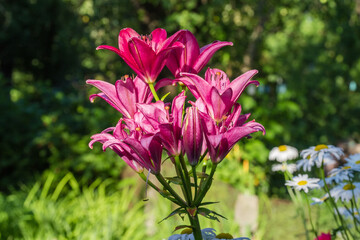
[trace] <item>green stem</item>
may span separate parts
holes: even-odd
[[[190,178],[189,173],[187,169],[187,168],[183,155],[180,155],[179,157],[181,165],[182,168],[185,176],[186,185],[185,188],[188,192],[189,196],[189,199],[191,202],[192,198],[191,181]]]
[[[308,197],[306,193],[304,193],[307,205],[308,211],[308,215],[311,227],[312,227],[312,230],[315,236],[315,239],[318,239],[318,233],[315,228],[312,221],[311,210],[309,201]]]
[[[329,196],[329,199],[331,204],[335,209],[338,217],[340,221],[341,225],[344,229],[344,231],[340,231],[344,239],[349,239],[348,233],[348,229],[336,204],[333,198],[331,197],[330,192],[325,179],[325,170],[323,162],[321,168],[322,169],[321,174],[321,179],[323,180],[324,186],[326,192]]]
[[[210,175],[207,178],[203,184],[205,186],[200,189],[200,192],[197,199],[195,199],[195,206],[198,206],[201,202],[205,196],[209,189],[211,185],[213,176],[216,170],[217,164],[215,164],[213,163]]]
[[[175,161],[175,167],[177,175],[180,176],[182,182],[181,187],[183,194],[185,197],[187,203],[190,207],[191,199],[188,189],[187,190],[188,185],[183,173],[182,170],[180,161],[179,156],[176,156],[174,157]]]
[[[203,240],[202,237],[200,225],[198,217],[198,216],[197,212],[194,216],[191,216],[188,212],[188,215],[190,222],[191,225],[193,230],[193,233],[195,240]]]
[[[197,198],[198,192],[197,177],[196,166],[192,166],[192,170],[194,181],[194,200]]]
[[[158,96],[154,87],[153,83],[149,82],[151,83],[148,83],[150,89],[156,101],[159,101],[160,100]]]
[[[156,175],[155,175],[159,181],[170,194],[178,201],[180,206],[186,208],[188,205],[172,188],[167,182],[161,174],[160,173]]]

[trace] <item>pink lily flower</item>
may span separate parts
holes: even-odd
[[[105,143],[114,141],[117,139],[122,139],[126,133],[124,133],[119,125],[115,128],[113,127],[105,129],[105,130],[98,134],[93,135],[91,138],[92,139],[89,143],[89,147],[93,150],[93,145],[95,142],[99,142],[103,144],[103,147]],[[109,146],[108,147],[121,157],[125,162],[128,165],[135,171],[139,173],[143,172],[143,166],[135,160],[132,156],[128,156],[128,155],[123,149],[120,145],[114,145],[116,144]],[[110,134],[111,131],[113,131],[113,134]],[[104,147],[103,150],[105,150]]]
[[[245,121],[249,118],[250,114],[241,115],[241,108],[240,104],[236,103],[235,104],[233,111],[230,115],[224,118],[222,122],[218,123],[209,115],[203,112],[199,112],[206,139],[207,145],[212,162],[217,163],[221,162],[223,159],[229,152],[236,143],[242,138],[247,137],[252,133],[259,131],[262,131],[265,135],[265,128],[259,123],[255,122],[255,120],[245,123]]]
[[[167,38],[167,32],[163,29],[159,28],[155,29],[149,36],[139,35],[137,32],[130,28],[125,28],[120,31],[118,38],[119,49],[111,46],[105,45],[98,46],[96,50],[102,49],[106,49],[117,53],[136,73],[145,83],[153,83],[157,78],[164,66],[165,66],[166,60],[170,52],[174,49],[183,48],[183,44],[177,41],[179,35],[183,33],[180,31],[169,38]]]
[[[137,172],[142,172],[142,169],[145,168],[150,171],[154,174],[158,174],[160,172],[162,147],[159,141],[155,136],[147,135],[143,136],[139,139],[134,138],[134,136],[128,135],[128,132],[126,131],[121,119],[115,128],[109,128],[105,130],[101,133],[93,135],[89,144],[89,147],[92,148],[95,142],[99,142],[103,144],[103,150],[105,151],[107,147],[111,149],[115,152],[131,167]],[[113,131],[113,134],[109,134],[110,131]]]
[[[183,107],[185,100],[186,96],[184,96],[184,91],[177,96],[173,100],[172,105],[171,114],[169,114],[169,107],[165,105],[163,101],[157,101],[156,103],[144,104],[138,104],[139,111],[143,114],[147,122],[145,126],[141,126],[141,128],[146,128],[149,122],[154,130],[153,134],[155,134],[161,139],[161,143],[168,152],[170,156],[176,156],[182,153],[181,140],[182,118]]]
[[[195,74],[189,73],[181,73],[182,77],[176,80],[184,83],[195,97],[198,101],[196,103],[200,111],[206,111],[217,123],[221,122],[226,115],[230,112],[233,105],[238,99],[245,88],[250,84],[258,85],[260,83],[254,80],[250,82],[250,80],[257,72],[257,70],[251,70],[238,77],[230,83],[230,80],[224,72],[218,69],[209,69],[205,72],[205,79],[202,78]]]
[[[195,166],[199,160],[201,155],[205,152],[204,143],[203,130],[202,130],[200,118],[198,110],[196,107],[192,106],[187,109],[187,111],[182,129],[183,141],[182,140],[184,150],[187,156],[190,165]]]
[[[86,83],[94,86],[103,92],[89,96],[92,103],[96,97],[102,98],[118,111],[123,114],[124,117],[133,119],[137,110],[136,105],[138,103],[150,103],[153,97],[149,88],[147,84],[137,77],[133,79],[126,75],[125,75],[123,80],[116,81],[115,85],[103,81],[97,80],[87,80]]]
[[[223,47],[228,45],[232,46],[234,43],[230,42],[215,41],[201,48],[200,48],[198,43],[194,35],[190,31],[186,30],[180,30],[184,32],[179,35],[178,42],[181,42],[186,47],[174,49],[169,55],[166,65],[168,68],[176,78],[180,77],[180,73],[183,72],[198,74],[203,68],[209,61],[216,51]]]

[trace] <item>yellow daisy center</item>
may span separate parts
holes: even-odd
[[[280,152],[286,151],[287,150],[287,146],[285,145],[280,145],[278,148]]]
[[[314,150],[317,151],[319,151],[323,149],[328,149],[328,146],[323,144],[319,144],[321,145],[317,145]]]
[[[231,234],[227,233],[221,233],[217,235],[216,238],[221,239],[233,239],[233,236]]]
[[[356,186],[350,183],[348,184],[347,184],[342,188],[345,190],[352,190],[356,188]]]
[[[355,213],[354,211],[354,215],[358,215],[360,214],[356,211]]]
[[[356,164],[360,164],[360,160],[359,160],[354,163]]]
[[[344,170],[346,170],[351,168],[351,166],[345,166],[341,168]]]
[[[306,180],[302,180],[298,182],[298,185],[302,186],[307,184],[307,181]]]
[[[194,231],[190,228],[185,228],[187,229],[182,230],[181,234],[190,234]]]

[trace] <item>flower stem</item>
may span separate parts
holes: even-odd
[[[187,169],[185,161],[183,156],[182,153],[179,157],[182,168],[185,176],[183,177],[185,177],[186,185],[185,187],[188,192],[190,201],[192,200],[192,193],[191,186],[191,182],[188,170]]]
[[[209,189],[212,183],[212,179],[214,174],[216,170],[217,164],[213,164],[212,167],[210,175],[207,178],[203,184],[205,186],[200,186],[200,192],[197,199],[195,199],[195,206],[198,206],[201,202],[205,196]]]
[[[156,101],[159,101],[160,100],[157,94],[153,84],[151,81],[150,83],[148,83],[150,89]]]
[[[306,203],[307,203],[308,213],[309,221],[312,228],[312,230],[315,235],[315,239],[318,239],[318,232],[316,230],[312,221],[311,210],[309,201],[308,197],[306,193],[302,194],[305,195]]]
[[[344,239],[349,239],[348,233],[348,229],[336,204],[334,200],[330,194],[330,192],[325,179],[325,170],[323,162],[321,168],[322,171],[320,171],[321,173],[321,179],[322,179],[324,184],[324,188],[326,192],[329,196],[329,198],[331,205],[335,208],[336,212],[337,215],[340,221],[342,228],[343,226],[343,231],[340,231]]]
[[[183,207],[187,207],[188,205],[172,188],[167,182],[161,174],[160,173],[155,175],[159,181],[164,187],[164,188],[172,194],[174,198],[178,201],[180,206]]]
[[[192,166],[192,170],[194,181],[194,200],[196,199],[198,194],[198,190],[197,177],[196,166]]]
[[[191,216],[188,212],[188,215],[191,225],[193,229],[193,233],[195,240],[203,240],[202,237],[200,225],[198,217],[198,216],[197,212],[194,216]]]
[[[191,197],[188,188],[187,180],[186,180],[182,170],[179,156],[176,156],[174,157],[175,161],[175,168],[178,176],[180,176],[182,184],[181,183],[181,187],[183,194],[185,197],[187,203],[190,207],[191,199]],[[191,189],[190,190],[191,192]]]

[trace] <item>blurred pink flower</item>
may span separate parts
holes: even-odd
[[[331,234],[330,233],[326,234],[324,233],[320,233],[322,234],[313,240],[331,240]]]

